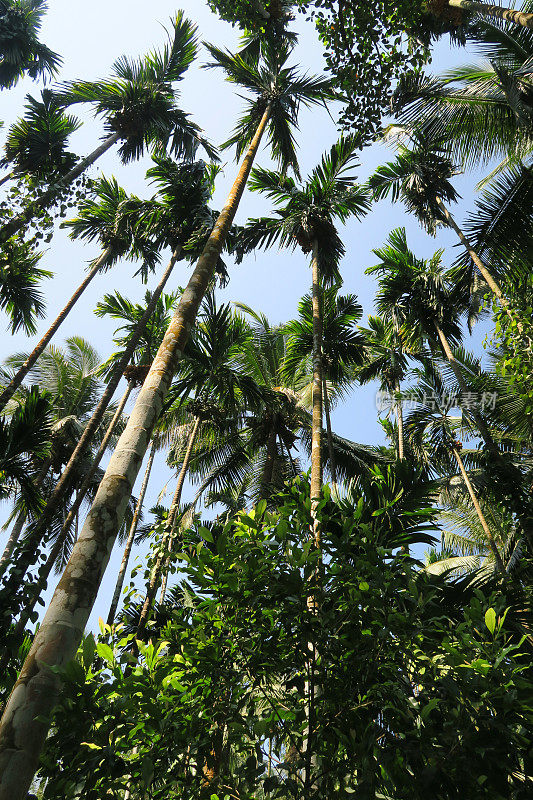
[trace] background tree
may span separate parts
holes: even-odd
[[[61,57],[38,40],[43,16],[47,9],[47,3],[42,0],[0,0],[0,51],[2,55],[0,62],[0,88],[12,88],[26,73],[33,79],[43,76],[55,75],[61,63]]]

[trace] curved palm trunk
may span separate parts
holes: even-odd
[[[120,381],[125,369],[128,365],[144,329],[155,309],[159,298],[179,256],[177,250],[173,255],[165,272],[146,310],[137,325],[131,339],[120,360],[114,369],[110,380],[91,418],[85,428],[80,439],[50,497],[38,521],[32,528],[18,561],[19,571],[23,573],[34,563],[41,539],[58,509],[66,493],[72,489],[72,477],[80,460],[87,450]],[[16,588],[13,580],[7,583],[3,591],[7,599]],[[77,513],[83,500],[83,496],[80,490],[72,509],[73,513]],[[91,467],[92,472],[91,479],[99,463],[95,459]],[[64,525],[61,536],[66,535]]]
[[[491,290],[496,296],[502,305],[508,309],[508,301],[503,295],[501,289],[496,281],[491,274],[486,268],[467,238],[447,208],[439,197],[436,197],[436,201],[442,212],[448,224],[456,233],[459,239],[467,251],[473,262],[479,270],[485,281]]]
[[[85,523],[4,711],[0,725],[0,800],[25,800],[38,764],[39,757],[49,726],[46,721],[57,699],[59,688],[57,676],[48,667],[60,666],[73,658],[83,635],[85,625],[90,614],[141,463],[170,385],[177,364],[195,321],[199,307],[214,273],[225,240],[230,230],[271,112],[268,106],[259,125],[229,196],[185,290],[133,410],[126,428],[116,448]]]
[[[145,498],[156,452],[156,440],[154,439],[151,446],[150,453],[144,477],[125,547],[118,575],[114,593],[110,607],[107,620],[108,625],[113,625],[124,582],[125,577],[134,540],[137,531],[138,523]]]
[[[111,252],[111,248],[109,246],[97,260],[87,276],[78,287],[66,305],[56,318],[50,327],[39,342],[35,347],[26,360],[0,395],[0,411],[4,408],[45,349],[60,326],[66,318],[85,290],[100,270],[103,264]]]
[[[21,638],[37,602],[45,589],[50,575],[64,544],[73,522],[77,521],[79,509],[87,492],[98,465],[106,450],[109,442],[117,423],[120,418],[133,387],[130,383],[107,430],[98,452],[81,486],[77,491],[74,503],[65,519],[61,530],[54,545],[49,554],[45,563],[39,570],[38,577],[33,587],[32,594],[22,612],[13,632],[13,635],[17,641]]]
[[[460,388],[463,393],[468,393],[468,388],[463,376],[460,365],[455,358],[448,341],[440,326],[435,322],[436,331],[444,353],[456,378]],[[501,456],[500,452],[481,414],[477,410],[472,410],[471,413],[481,436],[490,452],[499,460]]]
[[[313,395],[312,418],[312,444],[311,467],[311,512],[313,523],[313,536],[316,546],[320,547],[321,536],[319,523],[316,517],[316,510],[321,498],[323,478],[322,469],[322,425],[323,413],[322,382],[322,324],[320,308],[320,281],[318,257],[318,245],[315,241],[313,248],[312,272],[313,348]]]
[[[528,28],[533,29],[533,13],[528,13],[479,2],[472,2],[469,0],[448,0],[448,5],[457,8],[476,13],[482,16],[496,17]]]
[[[329,394],[326,379],[324,375],[322,379],[323,392],[324,408],[326,423],[329,460],[332,483],[335,488],[337,488],[337,473],[334,453],[330,409]]]
[[[34,201],[30,202],[23,212],[6,224],[0,229],[0,243],[5,241],[16,233],[29,223],[38,211],[43,208],[52,203],[58,195],[58,188],[49,189]],[[120,133],[115,133],[106,139],[97,148],[70,171],[59,183],[60,188],[64,188],[70,184],[80,176],[91,166],[121,138]]]
[[[5,175],[1,180],[0,178],[0,186],[4,184],[15,177],[16,173],[14,170]]]
[[[0,560],[0,576],[4,574],[15,547],[19,539],[25,524],[27,517],[25,512],[21,510],[15,521],[12,531]],[[45,479],[52,462],[52,458],[50,455],[44,463],[36,477],[35,482],[36,488],[40,488]]]
[[[399,395],[401,389],[399,381],[396,381],[395,391],[397,395],[396,400],[396,413],[398,429],[398,457],[400,461],[404,460],[405,454],[405,446],[403,411],[402,401]]]
[[[137,638],[141,639],[146,628],[162,573],[168,565],[173,541],[176,516],[179,508],[183,488],[200,424],[200,419],[196,417],[188,442],[187,447],[182,464],[164,532],[161,547],[161,552],[157,558],[148,586],[145,600],[137,628]],[[165,570],[165,589],[167,572]]]
[[[504,575],[506,574],[505,566],[489,527],[483,514],[480,505],[469,477],[467,473],[462,459],[457,448],[453,447],[453,452],[459,466],[460,471],[483,529],[487,539],[490,548],[493,554],[499,571]]]
[[[274,418],[270,432],[267,440],[265,462],[261,478],[260,487],[260,497],[268,500],[269,487],[272,483],[277,451],[276,448],[277,441],[276,418]]]

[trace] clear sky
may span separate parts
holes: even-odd
[[[164,28],[179,7],[198,25],[201,39],[232,49],[237,45],[238,31],[211,14],[204,0],[153,0],[149,3],[138,0],[92,0],[91,4],[76,0],[51,0],[40,38],[64,57],[60,80],[105,78],[113,61],[122,54],[134,57],[164,43]],[[373,313],[374,281],[363,272],[377,261],[371,250],[382,245],[391,230],[405,225],[410,246],[419,256],[428,257],[438,248],[446,248],[445,261],[449,264],[456,256],[454,233],[439,231],[438,242],[425,234],[400,206],[383,201],[361,222],[351,221],[342,232],[347,254],[342,265],[343,291],[357,293],[366,315]],[[296,316],[298,300],[310,289],[310,270],[303,254],[272,250],[251,256],[240,266],[232,266],[230,284],[218,294],[222,301],[241,301],[266,314],[272,322],[282,322]],[[181,104],[216,145],[225,140],[233,127],[243,102],[217,71],[200,69],[208,54],[203,51],[180,85],[182,95]],[[54,339],[59,346],[67,336],[80,335],[87,339],[104,358],[111,352],[114,323],[93,316],[93,309],[104,293],[117,289],[132,300],[140,300],[146,289],[134,275],[132,265],[124,262],[103,276],[98,276]],[[41,325],[40,336],[80,282],[86,263],[97,255],[97,248],[73,242],[60,230],[47,251],[41,265],[54,272],[54,278],[45,283],[48,317]],[[344,403],[333,411],[333,426],[338,433],[357,442],[373,444],[384,441],[375,408],[375,386],[356,387]],[[301,169],[304,175],[311,170],[339,135],[335,121],[322,109],[302,110],[298,138]],[[113,150],[100,160],[90,175],[115,175],[124,188],[143,197],[152,193],[144,178],[148,160],[122,167]],[[322,49],[316,38],[313,25],[300,18],[295,25],[301,38],[293,59],[307,72],[318,73],[323,70]],[[4,121],[4,131],[22,113],[25,94],[39,95],[40,86],[26,80],[12,90],[0,93],[0,119]],[[72,138],[71,149],[83,156],[95,148],[103,134],[101,123],[86,109],[76,108],[76,112],[86,123]],[[90,623],[93,627],[98,616],[106,616],[121,555],[116,546]],[[153,471],[146,507],[156,502],[159,492],[167,485],[171,496],[175,480],[160,456]],[[392,150],[378,144],[361,153],[360,179],[364,181],[381,162],[393,159]],[[440,71],[472,57],[465,50],[451,50],[447,39],[436,47],[433,69]],[[223,171],[218,180],[214,205],[220,207],[232,182],[236,169],[232,151],[223,154]],[[460,176],[455,183],[463,198],[455,211],[459,221],[473,205],[475,176]],[[253,193],[245,193],[236,222],[270,211],[267,201]],[[30,349],[34,342],[21,335],[11,337],[6,333],[0,339],[0,359],[17,351]],[[168,284],[169,290],[186,283],[188,268],[180,265]],[[484,325],[466,345],[480,351]],[[257,164],[270,165],[266,149],[258,157]]]

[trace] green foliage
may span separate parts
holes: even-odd
[[[62,61],[61,57],[39,41],[38,36],[42,22],[42,18],[47,9],[46,0],[0,0],[0,88],[11,88],[26,74],[35,79],[42,76],[55,75]]]

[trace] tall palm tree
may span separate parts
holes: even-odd
[[[444,224],[453,228],[475,266],[487,284],[502,304],[508,305],[495,278],[487,268],[449,211],[445,203],[457,201],[458,195],[449,180],[457,170],[447,156],[443,141],[432,138],[427,130],[423,131],[419,129],[411,133],[412,148],[398,141],[398,154],[395,162],[390,162],[379,167],[369,180],[369,186],[377,200],[390,195],[394,201],[401,197],[409,211],[413,213],[430,233],[434,235],[439,224]],[[472,276],[468,275],[469,282],[472,283]]]
[[[0,308],[5,311],[10,320],[10,327],[13,334],[22,328],[27,334],[34,334],[36,330],[36,319],[44,317],[45,307],[42,295],[38,288],[40,281],[51,276],[50,272],[38,267],[42,254],[36,252],[30,243],[10,240],[0,252]]]
[[[354,367],[362,364],[365,342],[363,337],[356,326],[362,315],[362,310],[355,295],[338,296],[338,286],[322,291],[320,302],[320,314],[322,322],[322,341],[321,358],[324,407],[328,446],[329,466],[333,484],[337,485],[337,477],[330,409],[330,394],[344,391],[354,379]],[[294,374],[296,362],[312,358],[313,348],[313,315],[312,296],[306,295],[299,303],[299,319],[291,321],[284,326],[284,330],[288,337],[287,349],[282,370]]]
[[[27,73],[32,78],[56,74],[63,59],[38,40],[43,18],[47,8],[46,0],[0,0],[0,88],[11,88]]]
[[[1,167],[12,167],[11,172],[0,180],[0,185],[11,179],[27,174],[38,181],[53,181],[73,168],[77,157],[67,150],[68,139],[82,124],[75,116],[65,114],[63,105],[50,90],[44,88],[40,101],[27,94],[26,115],[9,128],[4,147],[4,156],[0,162]]]
[[[168,44],[159,52],[154,51],[142,58],[133,61],[124,56],[115,62],[112,69],[113,75],[111,79],[92,82],[76,81],[63,85],[57,96],[64,106],[87,102],[94,106],[96,115],[103,117],[107,138],[88,156],[82,160],[55,185],[29,204],[21,213],[6,222],[0,230],[0,242],[4,242],[31,222],[34,216],[54,202],[61,192],[89,168],[95,161],[115,144],[120,142],[119,155],[123,164],[139,158],[147,149],[157,151],[167,148],[179,158],[192,159],[199,145],[203,146],[212,158],[216,153],[201,134],[200,130],[177,105],[178,96],[174,84],[180,80],[197,55],[196,27],[179,12],[174,21]]]
[[[319,546],[320,534],[316,513],[322,490],[322,420],[323,414],[322,323],[320,311],[322,287],[337,280],[339,263],[345,251],[334,221],[346,222],[351,216],[360,218],[369,210],[370,200],[366,190],[356,185],[353,172],[356,160],[356,141],[352,137],[338,141],[323,158],[304,184],[297,186],[294,180],[285,175],[263,169],[255,171],[251,184],[253,189],[264,192],[278,207],[273,218],[251,220],[243,236],[244,247],[267,246],[278,242],[293,249],[300,246],[304,253],[311,254],[312,282],[313,334],[313,425],[311,484],[311,497],[315,541]]]
[[[95,186],[95,198],[86,199],[81,204],[78,217],[66,224],[72,229],[72,235],[90,241],[97,239],[102,247],[101,255],[92,261],[90,271],[27,358],[0,396],[0,409],[5,406],[44,351],[59,328],[96,275],[104,272],[123,258],[142,261],[144,271],[154,268],[160,258],[149,231],[136,223],[141,201],[134,196],[129,197],[114,179],[108,180],[102,177]]]
[[[67,613],[73,624],[66,636],[54,637],[54,644],[49,652],[49,664],[71,658],[80,643],[85,623],[96,596],[112,544],[121,525],[127,502],[165,398],[179,357],[183,351],[194,323],[200,304],[212,278],[232,223],[263,135],[270,125],[272,147],[275,157],[288,166],[295,162],[291,128],[296,124],[298,111],[302,104],[311,105],[321,102],[330,91],[330,82],[324,79],[298,76],[295,69],[285,66],[290,53],[266,50],[261,62],[251,63],[210,47],[234,83],[241,81],[254,97],[236,135],[239,151],[249,146],[238,176],[189,282],[111,461],[62,579],[20,677],[21,682],[34,681],[41,668],[35,658],[41,636],[48,640],[48,634],[55,626],[56,613]],[[4,800],[4,787],[13,785],[13,770],[16,761],[16,796],[10,800],[23,798],[31,783],[46,732],[35,717],[43,717],[40,710],[23,716],[33,734],[21,737],[15,732],[21,716],[6,707],[0,729],[0,757],[4,764],[4,774],[0,783],[0,799]],[[30,705],[44,710],[53,701],[57,691],[46,679],[31,697]],[[29,694],[25,699],[15,691],[10,701],[16,705],[29,702]],[[84,579],[88,569],[92,574],[91,582]],[[85,546],[87,540],[91,540],[91,554]],[[13,759],[15,751],[22,757]]]
[[[453,8],[457,8],[463,10],[488,17],[492,17],[504,20],[520,26],[533,29],[533,13],[529,13],[525,11],[519,11],[491,4],[484,3],[471,0],[447,0],[447,5]],[[524,5],[528,7],[529,3]]]
[[[416,407],[410,413],[406,421],[406,429],[408,437],[414,440],[414,446],[427,436],[429,439],[432,458],[438,459],[445,464],[451,454],[457,463],[462,480],[467,490],[485,536],[501,575],[506,573],[505,566],[493,534],[483,513],[478,497],[464,463],[461,453],[462,445],[457,441],[452,418],[449,415],[449,409],[442,404],[441,399],[445,395],[441,378],[432,366],[426,365],[425,370],[419,373],[420,380],[416,388],[409,393],[410,398],[416,400]],[[432,398],[429,403],[428,397]]]

